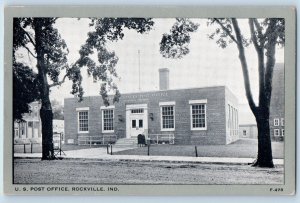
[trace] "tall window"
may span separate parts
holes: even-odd
[[[113,132],[114,130],[114,113],[113,109],[103,109],[102,112],[102,126],[103,128],[101,129],[105,132]]]
[[[274,120],[274,126],[279,126],[279,120],[280,119],[276,118]]]
[[[232,130],[234,130],[235,129],[234,118],[235,115],[234,115],[234,108],[231,106],[231,127],[232,127]],[[234,132],[234,131],[233,131]]]
[[[78,114],[79,127],[78,131],[81,132],[88,132],[89,128],[88,130],[88,111],[79,111]]]
[[[229,103],[228,106],[228,128],[230,129],[231,128],[230,123],[231,118],[230,109],[231,109]]]
[[[162,106],[161,108],[161,112],[162,126],[161,124],[162,130],[174,130],[175,127],[174,122],[174,106]]]
[[[25,127],[26,122],[21,122],[20,125],[21,135],[25,135],[26,128]],[[26,135],[27,137],[27,132]]]
[[[198,130],[196,129],[201,130],[206,129],[206,104],[192,104],[191,107],[191,129]]]
[[[281,118],[281,126],[284,126],[284,118]]]
[[[285,131],[283,128],[281,131],[281,136],[284,137]]]
[[[277,137],[281,134],[280,133],[279,129],[274,129],[274,136]]]

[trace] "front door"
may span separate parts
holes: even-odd
[[[131,118],[131,127],[130,131],[131,137],[136,137],[140,134],[144,134],[144,122],[143,115],[141,116],[134,116],[134,118]]]
[[[134,105],[127,105],[126,108],[126,129],[127,127],[126,133],[126,137],[129,138],[138,138],[136,137],[140,134],[145,134],[143,135],[147,136],[148,127],[147,112],[147,104],[136,104]]]

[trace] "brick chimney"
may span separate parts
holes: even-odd
[[[168,90],[169,88],[169,69],[167,68],[162,68],[160,69],[159,70],[159,90]]]

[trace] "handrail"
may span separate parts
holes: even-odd
[[[148,134],[148,140],[150,140],[151,142],[151,140],[156,142],[157,145],[159,142],[160,141],[165,142],[163,141],[168,141],[170,145],[171,144],[174,144],[175,142],[175,137],[173,133],[168,133],[170,134]]]
[[[105,144],[110,143],[117,140],[117,136],[115,135],[109,135],[95,136],[79,135],[78,138],[78,145],[89,145],[91,146],[93,142],[96,146],[98,143]]]

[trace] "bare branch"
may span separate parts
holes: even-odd
[[[68,73],[66,73],[61,81],[57,82],[54,83],[49,85],[49,88],[57,86],[59,86],[64,83],[66,78],[68,75]]]
[[[21,27],[23,31],[33,45],[35,46],[35,43],[32,38],[26,30],[23,30],[25,29]]]
[[[265,39],[262,32],[262,28],[257,19],[258,18],[254,18],[252,19],[253,21],[255,26],[258,33],[258,36],[261,41],[260,42],[260,46],[263,47]]]
[[[261,51],[260,47],[261,48],[258,43],[258,39],[255,33],[254,24],[254,22],[252,18],[250,18],[249,21],[249,25],[251,34],[251,38],[255,48],[257,52]]]
[[[229,28],[227,28],[216,18],[214,18],[214,19],[222,28],[232,40],[236,43],[238,43],[236,39],[235,38],[228,29]]]
[[[275,56],[276,50],[276,41],[278,37],[278,33],[276,31],[276,20],[272,19],[271,19],[266,33],[269,33],[268,40],[268,42],[266,46],[266,57],[267,59],[266,64],[265,83],[265,87],[266,97],[268,105],[270,104],[272,89],[273,70],[275,65],[276,60]]]
[[[258,61],[259,82],[259,107],[265,100],[265,76],[264,57],[264,50],[263,52],[264,41],[263,43],[259,45],[258,40],[259,37],[256,35],[254,26],[256,21],[258,23],[257,19],[250,18],[249,21],[249,25],[251,34],[251,38],[252,40],[257,53]],[[259,35],[263,34],[262,33],[261,30],[259,31],[257,30],[258,34]],[[259,34],[260,31],[261,34]]]
[[[239,56],[242,67],[242,72],[243,72],[245,88],[246,92],[246,96],[250,107],[253,113],[256,114],[257,110],[257,108],[254,102],[251,90],[251,88],[248,70],[247,62],[246,60],[244,48],[242,40],[242,35],[237,21],[234,17],[232,20],[233,25],[236,35],[237,47],[239,51]]]
[[[24,48],[27,49],[28,53],[29,53],[35,58],[37,58],[30,50],[26,45],[23,45]]]

